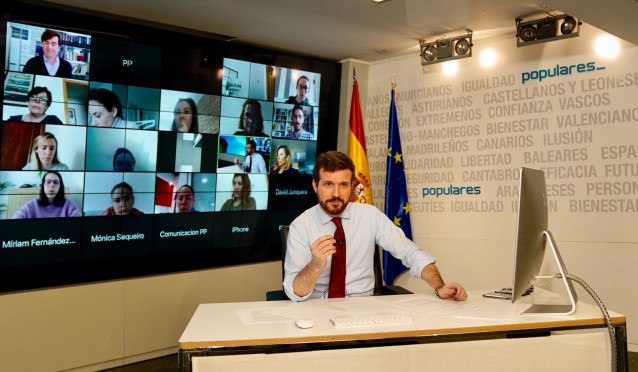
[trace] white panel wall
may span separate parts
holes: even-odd
[[[517,169],[522,166],[543,169],[546,173],[550,206],[550,226],[569,271],[589,282],[611,309],[626,314],[630,321],[638,316],[638,301],[634,294],[638,281],[633,268],[638,260],[638,162],[638,48],[620,40],[621,54],[614,60],[596,55],[593,45],[597,37],[606,33],[584,24],[579,37],[517,48],[514,36],[475,41],[472,58],[459,60],[457,73],[448,75],[443,72],[444,63],[421,67],[418,54],[370,65],[364,121],[375,204],[383,211],[390,88],[389,82],[394,72],[398,88],[398,110],[415,242],[435,256],[445,279],[459,282],[469,288],[498,288],[511,285],[518,185]],[[480,66],[481,53],[490,49],[500,58],[497,64],[489,68]],[[523,81],[524,74],[544,70],[555,76],[554,69],[559,69],[559,76]],[[638,346],[638,330],[629,323],[630,348]],[[401,281],[418,290],[431,291],[417,281],[401,277]],[[463,187],[480,187],[480,194],[469,194]],[[437,188],[449,195],[431,195]],[[583,291],[579,291],[582,300],[591,301]]]
[[[265,300],[266,291],[281,289],[281,261],[265,263],[101,283],[75,286],[22,293],[0,295],[0,358],[3,371],[57,371],[61,370],[90,371],[108,368],[177,352],[178,340],[199,303],[250,301]]]

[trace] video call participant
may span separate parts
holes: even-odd
[[[46,115],[46,111],[50,107],[52,100],[52,93],[45,87],[36,86],[29,91],[27,95],[27,101],[29,113],[24,115],[17,115],[9,117],[8,121],[13,122],[23,122],[49,124],[64,124],[56,115]]]
[[[81,212],[75,203],[65,197],[64,184],[61,175],[56,171],[49,171],[43,176],[40,191],[40,196],[27,202],[13,214],[12,219],[48,218],[61,217],[77,217],[81,216]]]
[[[238,158],[234,158],[234,164],[241,167],[240,168],[244,171],[248,173],[267,173],[267,170],[265,162],[261,154],[254,152],[257,146],[255,141],[251,139],[247,141],[245,149],[246,153],[246,157],[243,164],[239,166],[239,162]]]
[[[306,76],[302,76],[297,79],[296,87],[297,95],[295,96],[290,96],[288,100],[285,103],[300,105],[309,105],[307,97],[307,93],[309,89],[309,80]]]
[[[192,98],[179,98],[174,110],[174,117],[173,126],[171,130],[179,132],[192,133],[199,133],[198,122],[198,115],[196,103]]]
[[[134,196],[132,187],[126,182],[116,184],[111,191],[111,196],[112,206],[98,215],[103,216],[126,215],[134,214],[135,215],[144,214],[143,212],[133,207],[134,201]]]
[[[235,131],[234,135],[254,136],[263,137],[268,137],[263,131],[263,117],[261,111],[261,105],[257,100],[251,99],[247,99],[242,106],[242,112],[239,120],[239,124],[238,128],[242,130]]]
[[[372,295],[374,287],[373,258],[376,243],[381,246],[409,267],[411,275],[421,278],[431,286],[441,299],[464,300],[468,297],[465,289],[457,283],[444,283],[435,265],[435,260],[406,237],[402,230],[398,227],[373,205],[358,203],[348,203],[352,190],[352,183],[355,169],[352,160],[345,154],[333,150],[320,155],[317,159],[313,171],[313,188],[317,194],[318,204],[304,212],[291,223],[289,231],[285,264],[284,290],[291,300],[300,301],[310,298],[356,296]],[[335,287],[339,282],[338,278],[331,279],[331,270],[337,272],[336,257],[338,243],[334,238],[337,224],[342,225],[344,240],[346,246],[342,268],[345,272],[345,285],[342,276],[340,292]]]
[[[314,137],[312,133],[308,132],[303,129],[303,125],[305,120],[304,112],[302,107],[298,105],[295,105],[292,110],[292,131],[286,134],[285,138],[289,139],[308,140],[313,140]]]
[[[23,69],[23,73],[46,75],[67,78],[72,78],[72,67],[69,62],[59,57],[58,54],[60,47],[60,34],[54,30],[46,29],[41,36],[42,47],[44,55],[42,56],[36,56],[28,60]]]
[[[272,174],[297,174],[298,170],[292,167],[291,153],[289,149],[286,145],[282,145],[277,147],[276,154],[276,163],[271,167],[270,172]]]
[[[129,172],[133,172],[135,168],[136,160],[134,156],[131,151],[125,148],[118,148],[115,153],[113,159],[113,171]]]
[[[59,161],[57,153],[58,145],[57,140],[53,134],[48,132],[43,132],[35,138],[32,148],[32,152],[30,157],[30,161],[23,167],[23,170],[67,170],[69,169],[67,165]]]
[[[174,213],[182,213],[197,212],[193,207],[194,201],[194,190],[190,185],[186,184],[179,188],[174,198]]]
[[[123,112],[121,102],[115,93],[103,88],[91,89],[88,96],[88,112],[91,119],[91,126],[119,128],[139,128],[134,123],[129,123],[123,119]]]
[[[256,202],[254,198],[250,196],[251,190],[251,184],[250,179],[247,174],[242,173],[240,174],[235,174],[233,178],[233,191],[232,198],[224,202],[220,210],[225,211],[256,210]]]

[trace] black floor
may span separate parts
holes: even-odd
[[[167,356],[148,360],[119,367],[103,370],[105,372],[174,372],[179,371],[178,357],[177,354],[172,354]]]
[[[171,355],[142,362],[135,363],[120,367],[104,370],[106,372],[174,372],[179,370],[177,353],[173,355]],[[638,372],[638,353],[629,352],[629,369],[628,367],[629,372]]]

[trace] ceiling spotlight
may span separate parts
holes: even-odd
[[[517,46],[523,46],[541,42],[557,40],[562,38],[579,36],[579,27],[583,23],[568,15],[562,14],[563,15],[550,16],[535,20],[523,22],[520,17],[515,20],[517,28]],[[558,33],[558,23],[561,22],[560,27],[560,33]]]
[[[424,65],[462,58],[471,57],[472,41],[472,30],[467,29],[468,34],[453,37],[451,38],[440,39],[430,42],[423,40],[420,41],[421,60],[421,65]]]
[[[577,21],[572,17],[568,15],[563,21],[560,28],[561,32],[563,35],[570,34],[575,30],[578,25]]]
[[[528,26],[521,27],[519,30],[519,36],[523,41],[528,42],[536,39],[536,29],[535,27],[531,25],[526,25]]]
[[[424,49],[422,57],[427,61],[432,61],[437,57],[437,53],[436,48],[434,44],[430,44],[432,45],[429,45],[425,48]]]
[[[470,49],[470,44],[467,39],[468,38],[461,38],[463,39],[458,39],[455,44],[455,50],[458,55],[465,55]]]

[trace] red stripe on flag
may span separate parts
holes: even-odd
[[[360,102],[358,85],[355,79],[353,86],[353,93],[351,107],[350,118],[349,123],[351,132],[353,133],[363,149],[364,153],[368,154],[367,153],[362,117],[360,106]]]

